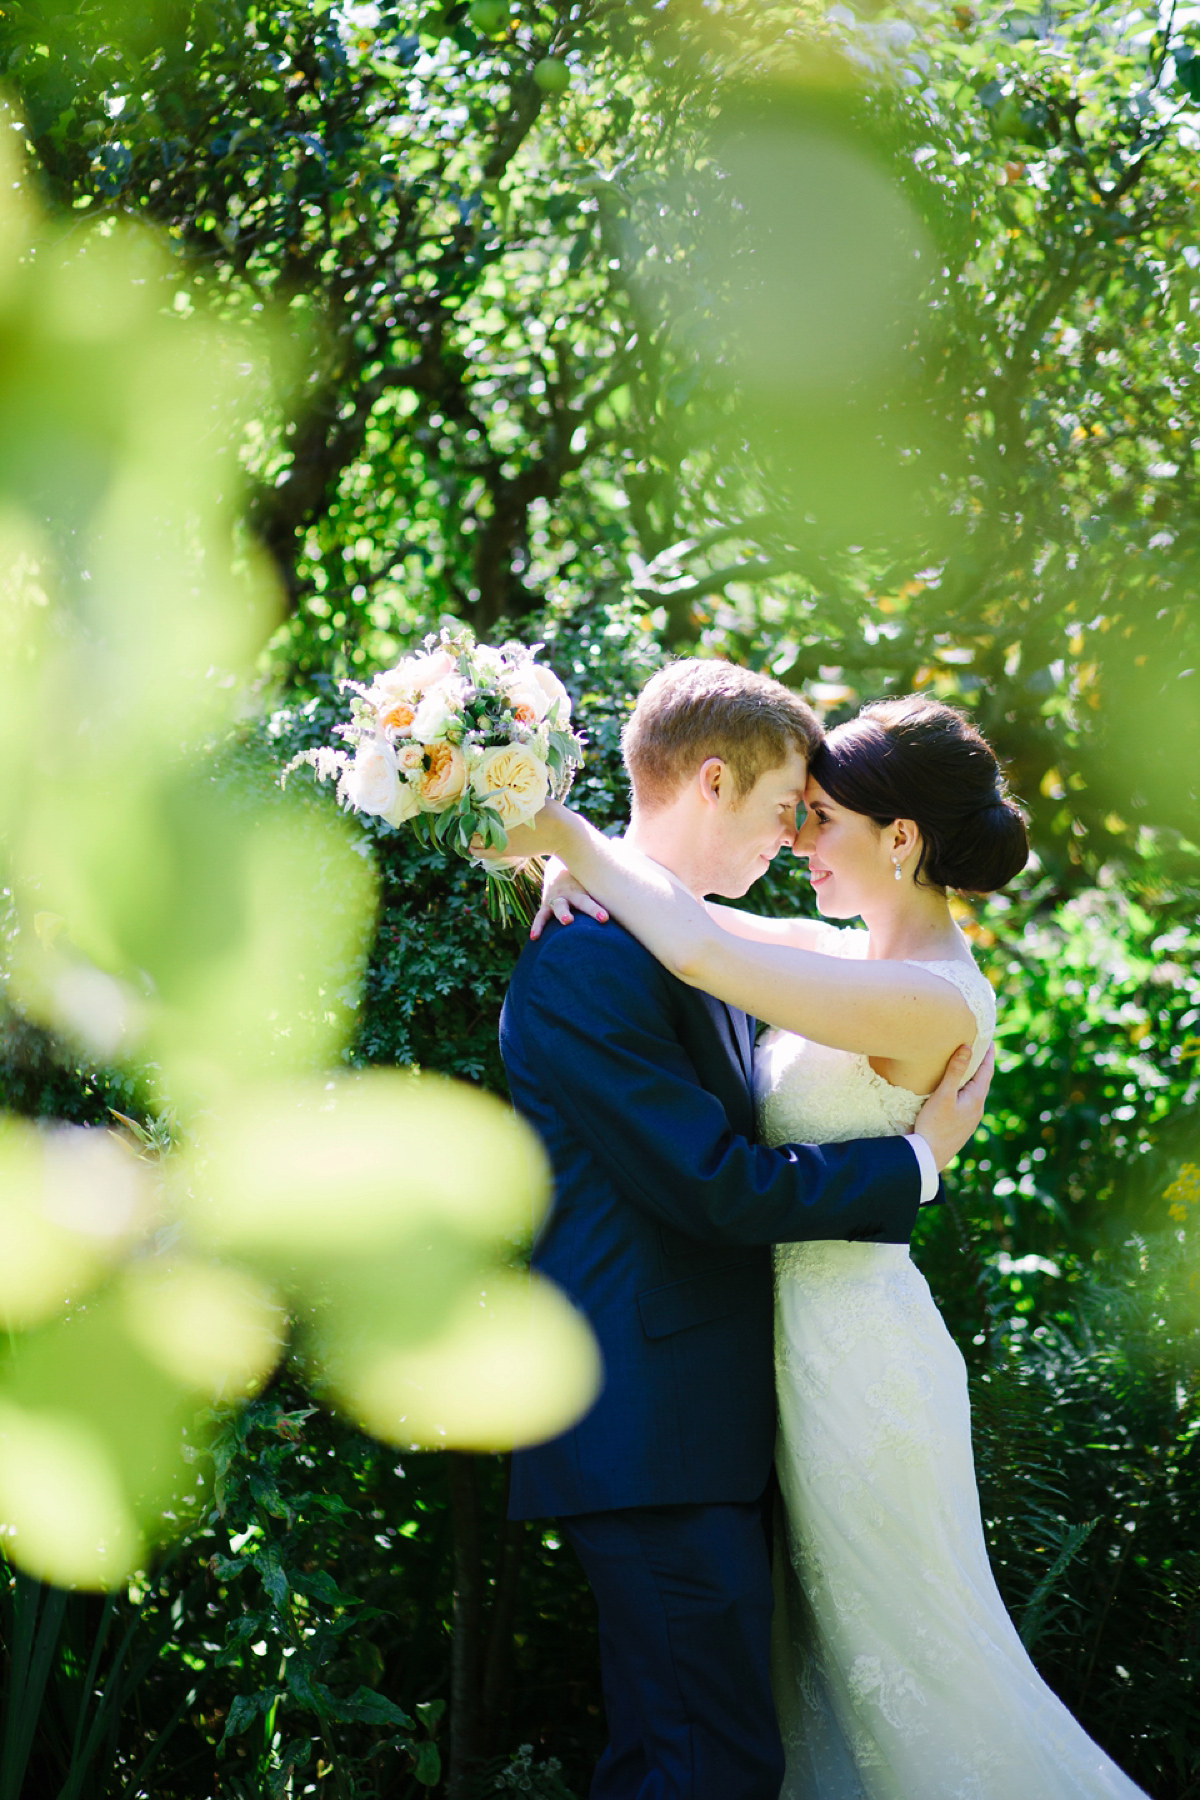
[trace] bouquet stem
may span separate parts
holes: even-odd
[[[531,858],[515,869],[498,870],[488,869],[486,880],[486,901],[489,917],[500,925],[520,932],[528,930],[541,902],[543,863],[541,858]]]

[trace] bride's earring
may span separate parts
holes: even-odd
[[[902,881],[903,877],[901,864],[899,858],[893,858],[893,861],[896,881]]]

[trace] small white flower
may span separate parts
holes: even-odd
[[[464,683],[458,677],[447,677],[426,692],[417,709],[410,728],[412,737],[424,744],[444,740],[460,719],[464,695]]]

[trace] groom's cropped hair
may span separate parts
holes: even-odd
[[[724,661],[694,658],[677,660],[656,673],[646,685],[622,734],[622,750],[636,805],[649,809],[670,804],[680,789],[709,757],[718,756],[733,773],[739,799],[748,795],[761,775],[782,765],[790,752],[798,751],[808,760],[822,741],[825,732],[814,712],[799,696],[775,679]]]

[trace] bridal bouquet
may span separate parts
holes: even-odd
[[[319,781],[336,777],[338,800],[346,807],[378,816],[394,827],[410,825],[422,841],[472,859],[480,848],[503,853],[508,831],[531,821],[549,796],[564,797],[583,758],[582,740],[570,729],[571,701],[559,678],[536,658],[540,646],[478,644],[469,630],[445,631],[425,638],[423,653],[406,657],[366,685],[348,680],[340,685],[351,694],[351,720],[334,728],[343,745],[324,745],[301,753],[285,768],[284,777],[302,762],[313,766]],[[514,872],[500,870],[489,867],[489,892],[507,912]]]

